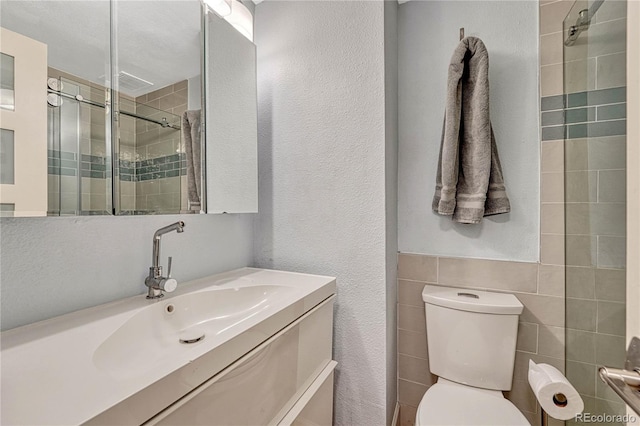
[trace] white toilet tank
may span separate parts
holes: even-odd
[[[440,377],[463,384],[486,389],[501,390],[511,390],[519,315],[524,307],[514,295],[481,291],[426,285],[422,294],[425,305],[430,372]]]

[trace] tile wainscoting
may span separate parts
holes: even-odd
[[[445,257],[400,253],[398,257],[398,398],[401,408],[400,421],[402,425],[413,425],[417,407],[423,395],[437,378],[429,372],[424,305],[421,295],[424,285],[428,284],[512,293],[526,306],[520,318],[512,391],[504,393],[523,413],[534,426],[540,424],[540,412],[535,398],[527,382],[528,361],[549,363],[564,372],[564,317],[565,313],[564,298],[564,267],[533,263]],[[549,425],[561,424],[554,421],[549,418]]]

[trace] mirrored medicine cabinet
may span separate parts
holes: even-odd
[[[200,0],[150,1],[128,0],[20,0],[0,0],[0,95],[0,216],[135,215],[193,213],[236,213],[257,211],[256,45],[228,22],[202,4]]]

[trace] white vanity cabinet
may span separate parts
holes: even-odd
[[[173,293],[158,300],[149,300],[140,295],[3,332],[0,336],[2,365],[0,404],[0,424],[15,425],[202,425],[328,425],[332,423],[333,373],[336,364],[332,359],[333,306],[336,295],[336,281],[333,277],[251,268],[242,268],[185,283]],[[184,344],[184,335],[200,337]],[[42,354],[47,354],[47,363],[42,363]]]
[[[332,421],[333,391],[333,371],[336,364],[332,359],[332,325],[334,297],[332,296],[271,337],[188,394],[148,421],[145,425],[284,425],[297,424],[302,425],[319,424],[330,425]]]

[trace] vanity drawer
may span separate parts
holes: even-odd
[[[332,296],[197,388],[148,421],[146,425],[256,425],[277,424],[291,409],[331,361],[334,295]]]

